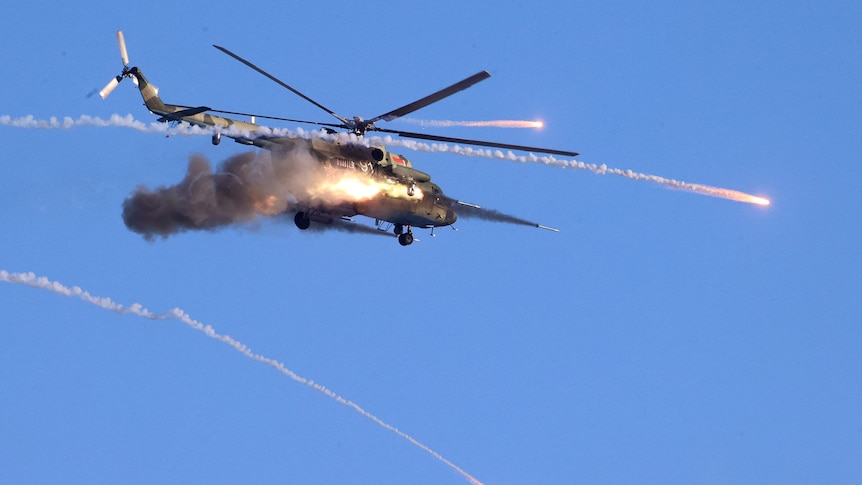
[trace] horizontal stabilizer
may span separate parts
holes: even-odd
[[[157,122],[177,121],[181,121],[182,118],[192,116],[204,112],[209,111],[212,109],[203,105],[198,107],[188,108],[172,113],[166,114],[158,119]]]

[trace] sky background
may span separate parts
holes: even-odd
[[[543,131],[445,127],[439,134],[580,151],[578,160],[766,196],[773,202],[766,208],[678,191],[652,183],[549,166],[398,149],[452,196],[559,228],[561,233],[465,219],[405,248],[392,239],[339,232],[302,233],[285,217],[209,232],[189,232],[150,242],[124,227],[120,205],[140,183],[152,188],[179,182],[191,155],[199,152],[215,163],[249,149],[228,140],[214,147],[207,137],[162,136],[122,128],[28,129],[0,126],[0,270],[35,273],[125,304],[139,303],[157,313],[177,307],[299,374],[322,384],[430,447],[483,483],[859,483],[862,479],[862,239],[858,212],[862,179],[862,5],[858,2],[563,2],[279,2],[242,5],[235,2],[18,2],[5,8],[1,32],[0,115],[34,118],[127,115],[153,122],[131,82],[124,83],[106,100],[85,97],[122,69],[114,31],[124,30],[132,64],[141,67],[166,102],[325,121],[327,115],[210,46],[225,45],[343,116],[377,116],[486,68],[493,77],[411,116],[442,120],[544,119]],[[0,302],[0,483],[246,483],[457,484],[466,479],[429,454],[349,408],[174,320],[149,321],[19,285],[2,284]],[[387,127],[417,131],[416,125],[393,121]]]

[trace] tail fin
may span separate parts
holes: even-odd
[[[130,69],[130,73],[138,86],[142,97],[148,109],[153,112],[158,113],[164,112],[166,108],[164,104],[158,95],[158,88],[154,85],[149,83],[146,78],[138,67],[134,67]]]
[[[190,107],[164,103],[158,95],[158,88],[149,82],[138,67],[130,67],[128,54],[122,31],[117,31],[117,36],[123,68],[120,74],[110,81],[98,94],[104,99],[111,93],[123,79],[129,78],[138,88],[146,106],[150,112],[159,116],[158,122],[183,122],[202,127],[213,127],[223,129],[231,127],[240,130],[252,132],[260,128],[254,124],[228,118],[207,114],[211,109],[205,106]],[[248,144],[258,144],[253,140],[241,135],[235,136],[228,135],[241,143]],[[218,144],[222,133],[216,132],[213,136],[213,143]],[[263,146],[263,140],[259,146]]]

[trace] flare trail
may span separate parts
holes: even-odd
[[[271,366],[284,375],[321,393],[341,404],[351,408],[363,416],[429,454],[461,475],[474,485],[482,485],[482,483],[434,450],[395,427],[383,421],[358,405],[320,384],[300,376],[289,369],[277,360],[255,353],[246,345],[227,335],[220,334],[212,327],[194,319],[180,308],[175,308],[165,313],[154,313],[137,303],[127,306],[114,302],[109,298],[95,296],[77,286],[69,287],[45,277],[39,277],[32,273],[12,273],[0,269],[0,281],[28,286],[53,292],[64,296],[75,297],[85,302],[121,315],[131,314],[151,320],[160,320],[175,319],[213,339],[228,345],[245,356],[255,361]]]

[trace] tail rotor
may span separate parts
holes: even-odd
[[[120,74],[106,84],[104,88],[98,93],[101,98],[104,99],[109,96],[124,78],[131,78],[136,85],[138,84],[134,75],[133,75],[129,66],[129,59],[124,37],[122,31],[117,31],[117,36],[121,58],[123,65],[123,69]]]

